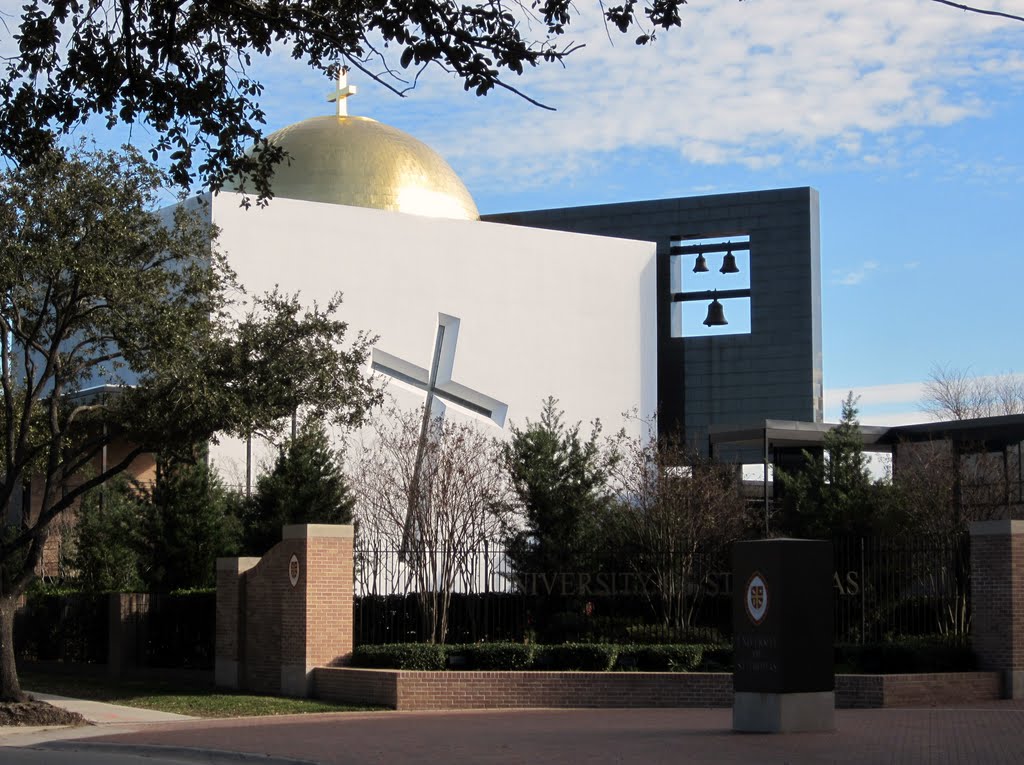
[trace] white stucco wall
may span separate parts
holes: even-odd
[[[506,425],[536,418],[544,397],[556,396],[569,422],[601,419],[608,431],[621,427],[623,412],[634,409],[647,416],[656,409],[655,245],[648,243],[478,222],[435,219],[369,209],[277,199],[266,208],[240,209],[237,195],[224,192],[212,200],[212,221],[221,228],[220,245],[248,291],[266,291],[275,285],[324,304],[336,290],[345,293],[341,315],[353,332],[362,328],[379,336],[377,348],[421,367],[429,367],[440,312],[460,319],[452,380],[508,404]],[[244,448],[227,442],[216,448],[212,456],[229,479],[244,471]],[[423,394],[394,381],[388,387],[402,404],[420,405]],[[476,415],[463,415],[450,404],[446,416],[471,416],[499,434],[499,427]]]

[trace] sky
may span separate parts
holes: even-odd
[[[824,373],[827,420],[838,419],[839,403],[850,389],[860,396],[861,420],[866,423],[926,421],[919,407],[921,384],[937,364],[966,369],[979,376],[1024,372],[1021,331],[1024,252],[1014,233],[1024,220],[1020,190],[1024,176],[1024,23],[964,12],[929,0],[743,0],[693,0],[681,8],[682,28],[659,33],[654,44],[642,47],[602,25],[597,4],[580,3],[567,38],[586,45],[560,65],[546,65],[513,79],[513,85],[558,111],[545,111],[503,90],[478,98],[439,68],[428,69],[410,95],[401,99],[356,71],[350,79],[359,89],[348,110],[401,128],[436,148],[462,177],[483,213],[811,185],[820,193]],[[255,62],[255,72],[264,84],[268,131],[333,109],[324,101],[333,84],[284,54]],[[978,0],[982,7],[1024,15],[1024,0]]]

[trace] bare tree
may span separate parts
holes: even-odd
[[[934,365],[926,382],[921,408],[938,420],[947,419],[959,420],[1024,413],[1024,375],[1010,373],[1001,375],[984,377],[971,375],[969,369],[942,365]]]
[[[368,437],[356,462],[352,484],[357,497],[356,518],[361,548],[372,550],[379,566],[380,554],[401,553],[400,563],[390,572],[381,570],[364,572],[367,577],[378,576],[378,594],[394,594],[394,590],[415,588],[421,599],[426,632],[432,642],[444,642],[448,626],[448,612],[453,592],[471,590],[480,585],[477,579],[490,574],[483,570],[480,549],[500,538],[500,525],[494,509],[509,503],[510,487],[501,465],[499,443],[477,426],[435,418],[430,422],[418,477],[415,467],[420,446],[422,411],[402,410],[392,405],[372,420]],[[412,533],[407,535],[407,513],[413,512]]]
[[[621,433],[610,444],[619,456],[613,469],[613,479],[620,496],[623,534],[638,550],[634,564],[651,578],[658,611],[666,627],[680,629],[691,627],[703,586],[696,576],[701,556],[724,552],[727,546],[741,535],[744,524],[745,504],[735,466],[716,463],[688,448],[680,438],[670,435],[659,438],[628,437]]]

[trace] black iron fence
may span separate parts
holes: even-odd
[[[182,594],[77,594],[29,596],[15,616],[15,652],[19,660],[75,663],[106,664],[112,657],[124,668],[163,668],[213,670],[214,661],[215,621],[215,592]],[[111,657],[111,646],[119,655]]]
[[[731,638],[733,585],[728,550],[647,552],[624,549],[595,553],[593,571],[534,571],[518,569],[501,548],[489,545],[476,550],[436,549],[416,552],[359,546],[356,552],[355,643],[520,641],[555,642],[570,640],[646,643],[669,642],[717,642]],[[903,636],[966,635],[969,625],[969,541],[966,535],[954,538],[925,538],[913,540],[850,538],[834,540],[835,635],[837,642],[865,643]]]
[[[196,592],[184,594],[150,594],[136,597],[144,598],[134,617],[137,622],[124,633],[134,640],[137,666],[151,668],[174,668],[208,670],[214,669],[216,598],[215,592]]]
[[[850,538],[834,540],[835,568],[836,639],[843,642],[876,642],[896,637],[941,635],[946,636],[967,636],[970,623],[970,570],[969,537],[965,534],[954,537],[921,537],[899,541],[875,538]]]
[[[74,594],[70,595],[36,595],[28,598],[26,602],[16,613],[14,623],[14,636],[15,652],[18,659],[32,661],[58,661],[72,663],[106,663],[108,639],[107,595]]]

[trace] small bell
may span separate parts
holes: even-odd
[[[707,316],[703,323],[707,327],[717,326],[723,326],[728,324],[724,312],[724,308],[716,297],[709,306]]]
[[[723,264],[720,270],[720,273],[727,274],[738,273],[739,271],[735,257],[730,248],[723,259]]]
[[[705,256],[701,253],[702,254],[698,254],[693,271],[695,273],[699,273],[708,272],[709,270]]]

